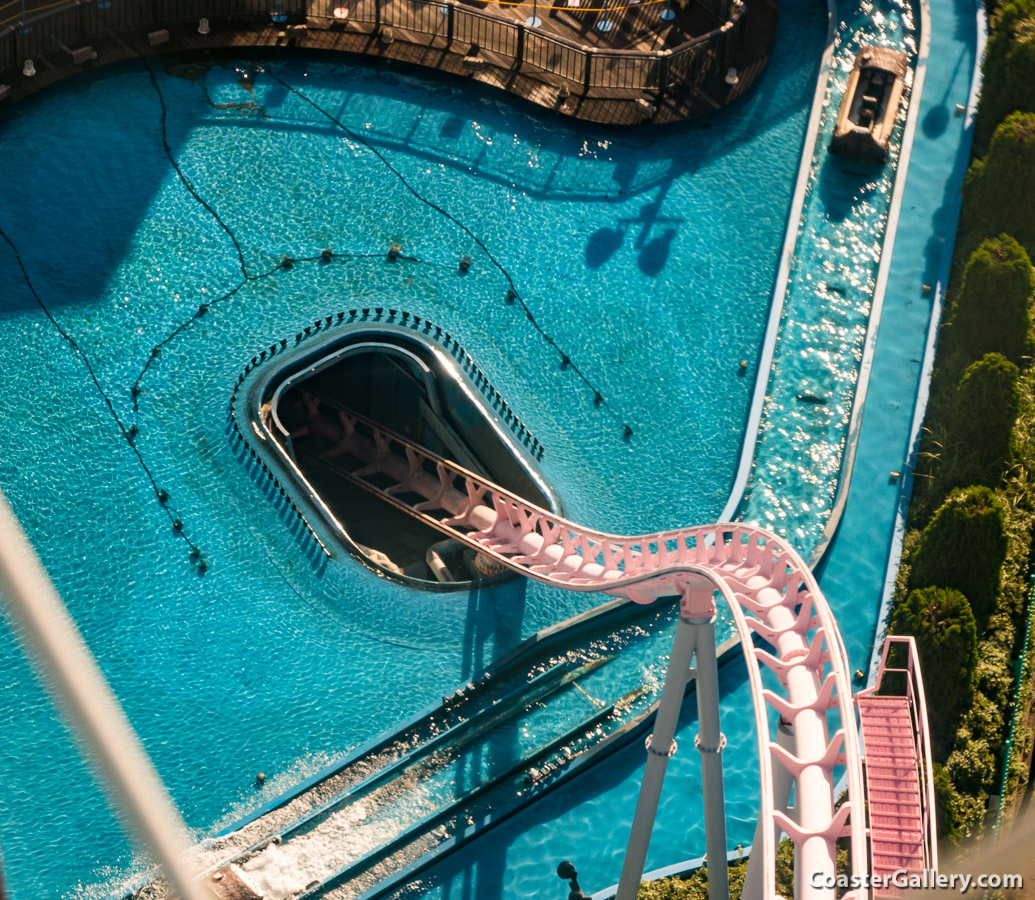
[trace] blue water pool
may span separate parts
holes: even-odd
[[[193,830],[202,838],[464,681],[529,634],[595,602],[520,581],[463,594],[422,594],[387,582],[350,560],[326,560],[294,519],[275,509],[231,451],[225,430],[228,393],[238,370],[261,348],[325,314],[384,303],[427,317],[453,332],[545,447],[542,468],[572,519],[612,531],[639,532],[715,519],[730,491],[755,372],[739,377],[739,359],[756,363],[825,27],[823,7],[796,0],[785,4],[769,73],[744,101],[702,123],[636,134],[578,126],[421,72],[281,56],[257,77],[254,95],[241,87],[234,67],[128,63],[76,79],[4,113],[0,135],[0,195],[0,253],[0,418],[0,481]],[[0,783],[0,845],[15,898],[110,897],[142,870],[6,630],[0,655],[4,777]],[[747,764],[731,773],[730,814],[747,829],[754,809],[755,778]],[[732,684],[730,734],[749,707],[743,686]],[[342,258],[280,268],[281,257],[316,257],[328,245]],[[210,568],[199,576],[187,541],[198,547]],[[407,258],[391,263],[384,256],[393,241]],[[456,271],[464,253],[474,260],[467,277]],[[524,851],[507,861],[520,880]],[[264,789],[252,787],[259,770],[272,774]],[[505,302],[512,283],[522,302]]]

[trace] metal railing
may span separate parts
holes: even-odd
[[[924,839],[925,867],[931,870],[938,869],[937,838],[935,815],[934,773],[931,752],[926,699],[915,638],[911,636],[888,635],[885,641],[874,687],[859,692],[856,697],[880,694],[885,674],[896,673],[905,677],[905,692],[894,691],[894,696],[903,696],[908,700],[913,731],[916,738]],[[906,657],[904,668],[888,667],[889,653],[895,645],[900,645]]]
[[[141,33],[182,25],[194,26],[206,18],[215,32],[230,27],[263,29],[271,24],[271,12],[282,12],[290,21],[328,27],[339,25],[368,33],[391,27],[393,39],[442,48],[464,45],[497,55],[498,62],[518,70],[531,69],[565,79],[581,90],[662,92],[695,86],[709,73],[726,71],[744,42],[744,0],[689,0],[720,25],[671,49],[648,51],[592,47],[571,39],[450,0],[181,0],[45,0],[0,0],[0,76],[19,70],[26,60],[67,52],[113,34]],[[579,13],[578,8],[562,11],[571,17]],[[550,8],[548,0],[541,5],[544,15]],[[597,15],[592,8],[582,14]]]

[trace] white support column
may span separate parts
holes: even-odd
[[[720,729],[718,683],[715,632],[715,615],[688,620],[695,631],[695,667],[699,730],[695,743],[700,753],[704,804],[709,900],[728,900],[729,895],[722,758],[726,740]]]
[[[755,833],[742,892],[742,900],[762,900],[765,874],[762,868],[762,854],[763,824],[760,816]],[[773,766],[773,786],[774,808],[786,813],[789,807],[793,776],[783,765],[777,764]],[[776,743],[782,748],[793,753],[794,747],[794,736],[792,724],[781,717],[777,728]],[[772,840],[777,841],[780,834],[779,828],[775,828]]]
[[[695,628],[681,617],[677,627],[668,669],[660,700],[653,733],[647,740],[648,756],[615,900],[635,900],[644,868],[667,764],[675,749],[674,733],[690,673],[690,663],[694,650]]]
[[[110,798],[122,808],[133,835],[162,867],[174,890],[182,900],[211,900],[211,894],[197,881],[181,859],[187,848],[185,825],[134,731],[4,497],[0,492],[0,596],[36,662],[49,678],[51,691],[67,712],[69,720],[89,751],[110,790]]]

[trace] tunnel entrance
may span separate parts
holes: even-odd
[[[302,486],[313,496],[344,547],[383,574],[417,585],[455,590],[483,580],[510,578],[510,573],[492,559],[450,538],[372,493],[349,474],[370,468],[370,461],[358,455],[351,436],[356,420],[365,420],[505,488],[536,505],[559,512],[559,506],[539,473],[533,457],[514,436],[514,422],[504,422],[486,402],[485,385],[479,386],[441,348],[408,335],[367,333],[329,344],[299,360],[287,360],[263,392],[260,417]]]

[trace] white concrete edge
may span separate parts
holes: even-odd
[[[849,423],[845,447],[840,466],[835,496],[822,536],[810,555],[810,564],[815,565],[824,555],[838,528],[847,502],[865,407],[865,402],[881,318],[903,197],[908,177],[913,143],[921,104],[929,54],[931,20],[928,0],[920,0],[920,43],[917,50],[913,81],[898,162],[895,168],[894,185],[881,247],[881,254]]]
[[[821,59],[810,115],[802,148],[796,184],[788,214],[786,231],[770,307],[765,339],[763,345],[737,471],[728,501],[717,519],[722,522],[732,522],[743,499],[754,462],[754,454],[777,341],[791,265],[794,256],[824,102],[831,60],[836,39],[837,0],[827,0],[828,24],[826,43]]]
[[[884,582],[865,687],[870,689],[875,685],[883,641],[903,547],[908,507],[912,490],[912,473],[918,455],[921,431],[928,401],[938,334],[955,243],[955,233],[959,218],[960,198],[950,222],[951,234],[947,240],[935,289],[921,369],[921,375],[909,433],[907,455],[896,501],[897,506],[893,536],[885,568]],[[975,0],[976,39],[974,68],[965,116],[964,132],[960,149],[969,153],[973,132],[982,78],[981,66],[987,35],[987,20],[982,0]],[[845,780],[842,776],[836,790],[838,794],[844,789]]]
[[[929,396],[938,335],[952,260],[961,201],[961,196],[950,222],[952,232],[947,241],[935,289],[921,369],[921,375],[909,433],[907,456],[898,494],[894,534],[885,569],[884,585],[866,686],[873,687],[880,658],[880,652],[901,556],[906,527],[906,520],[913,482],[912,473],[918,456],[921,432]],[[987,34],[987,20],[982,0],[975,0],[976,33],[975,64],[967,105],[961,149],[969,154],[982,79],[981,64],[983,58]]]

